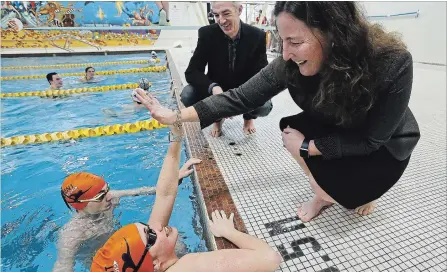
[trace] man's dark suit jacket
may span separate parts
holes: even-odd
[[[230,71],[229,64],[228,38],[220,28],[218,24],[211,25],[200,28],[197,46],[191,59],[188,67],[185,72],[186,81],[197,91],[201,93],[205,96],[209,96],[208,89],[212,83],[218,83],[224,91],[238,87],[244,83],[256,74],[264,67],[268,64],[266,52],[266,39],[265,32],[260,29],[241,22],[241,26],[240,39],[237,45],[235,66],[234,71]],[[208,71],[207,75],[204,74],[205,68],[208,63]]]

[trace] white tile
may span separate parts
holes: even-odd
[[[443,73],[425,67],[414,67],[413,89],[410,106],[419,124],[422,136],[412,155],[409,165],[399,182],[388,192],[378,200],[378,207],[374,213],[366,217],[362,217],[337,205],[332,206],[311,222],[304,224],[305,228],[286,232],[293,224],[279,224],[274,228],[287,230],[271,237],[269,232],[273,228],[266,228],[265,224],[296,216],[296,209],[299,203],[311,199],[313,193],[303,172],[282,145],[281,136],[278,126],[279,120],[283,117],[299,113],[300,109],[294,104],[287,92],[282,93],[273,99],[274,108],[269,116],[255,119],[257,134],[247,137],[242,134],[243,119],[239,116],[225,121],[223,128],[224,136],[217,138],[208,137],[209,127],[203,131],[214,154],[215,158],[233,198],[237,199],[236,206],[244,222],[251,224],[250,232],[262,237],[274,248],[282,244],[291,251],[291,242],[310,237],[315,238],[319,245],[319,250],[315,252],[310,242],[299,246],[305,256],[281,263],[281,271],[318,271],[329,266],[329,262],[325,262],[321,256],[328,255],[330,259],[330,264],[341,271],[411,271],[419,261],[421,267],[430,271],[436,271],[447,262],[445,246],[446,242],[445,230],[447,206],[445,202],[447,195],[445,187],[446,179],[446,110],[445,67]],[[427,82],[437,82],[436,87],[425,88]],[[234,150],[243,154],[236,157]],[[229,142],[237,143],[230,147]]]

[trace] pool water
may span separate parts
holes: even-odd
[[[113,189],[129,189],[144,186],[155,186],[168,145],[168,128],[129,134],[79,139],[70,141],[7,147],[1,149],[1,271],[51,271],[57,256],[56,244],[59,230],[73,216],[60,197],[60,186],[64,178],[71,173],[83,171],[103,176]],[[110,124],[133,122],[150,118],[148,111],[142,108],[134,108],[131,113],[122,114],[125,108],[132,104],[128,89],[108,92],[86,93],[55,99],[35,97],[1,99],[1,137],[68,130],[84,127],[92,127]],[[196,252],[207,251],[201,226],[194,188],[190,179],[186,178],[180,186],[172,216],[169,224],[179,229],[181,241],[186,244],[188,252]],[[64,78],[64,89],[130,83],[136,83],[140,77],[147,77],[153,84],[151,91],[156,91],[158,99],[163,103],[175,107],[175,102],[169,95],[171,80],[169,71],[158,73],[121,74],[105,76],[103,81],[93,84],[78,83],[75,78]],[[149,54],[133,54],[127,55],[50,57],[2,59],[2,66],[34,65],[115,61],[150,58]],[[139,196],[135,197],[124,197],[114,211],[117,229],[132,222],[147,221],[151,211],[155,196]],[[49,87],[45,78],[31,80],[14,80],[1,82],[2,92],[15,92],[45,90]],[[2,76],[28,74],[45,74],[54,71],[59,73],[70,72],[82,72],[84,67],[58,69],[34,69],[14,71],[2,71]],[[96,71],[110,69],[115,70],[134,67],[143,67],[143,65],[133,65],[97,66]],[[75,271],[89,271],[78,258],[75,265]],[[185,162],[186,156],[183,150],[181,164]],[[115,115],[107,114],[108,110],[119,114]],[[159,54],[160,59],[165,60],[164,54]]]

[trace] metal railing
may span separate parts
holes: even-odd
[[[91,46],[96,48],[96,49],[100,51],[101,49],[101,47],[86,40],[80,37],[68,34],[61,34],[50,38],[49,40],[50,44],[54,46],[55,47],[71,52],[73,52],[75,51],[69,48],[71,43],[70,40],[76,40],[83,43]],[[65,38],[65,42],[63,47],[56,44],[55,41],[55,40],[62,39],[60,38]]]
[[[66,31],[87,30],[104,31],[102,30],[120,30],[124,31],[141,30],[196,30],[200,28],[201,26],[197,25],[199,26],[133,26],[129,27],[121,26],[99,26],[77,27],[46,27],[26,28],[23,29],[27,30],[62,30]]]
[[[385,18],[398,17],[414,15],[415,18],[418,18],[419,14],[419,10],[418,10],[414,12],[400,13],[395,14],[379,15],[374,15],[368,16],[366,17],[372,19],[377,18]]]

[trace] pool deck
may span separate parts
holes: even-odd
[[[243,121],[241,116],[224,121],[222,137],[216,138],[209,136],[210,127],[201,131],[198,123],[191,123],[186,126],[191,153],[205,162],[197,168],[198,179],[208,212],[215,209],[237,211],[237,227],[266,241],[282,255],[284,260],[278,271],[311,271],[315,272],[344,271],[447,271],[447,236],[446,145],[446,68],[415,63],[413,90],[410,106],[419,123],[422,136],[413,154],[409,165],[400,181],[378,201],[378,207],[373,214],[363,217],[338,205],[333,205],[311,222],[302,223],[296,214],[297,205],[312,198],[312,192],[304,173],[282,145],[278,124],[282,117],[295,114],[301,111],[294,103],[286,90],[273,99],[274,108],[270,115],[256,120],[257,134],[247,137],[242,134]],[[177,94],[186,83],[184,73],[194,48],[169,49],[181,82],[176,82]],[[232,246],[217,238],[216,242],[218,249]]]
[[[242,134],[243,119],[239,116],[226,121],[223,126],[224,136],[217,138],[209,137],[209,128],[202,131],[198,123],[185,124],[188,155],[202,159],[203,163],[197,166],[193,179],[204,202],[202,206],[203,215],[215,209],[236,212],[236,228],[265,240],[282,255],[284,260],[278,271],[307,271],[318,272],[341,271],[447,271],[447,240],[446,135],[446,67],[415,63],[413,90],[410,106],[419,124],[422,136],[411,158],[410,164],[399,182],[378,201],[378,207],[372,215],[362,217],[337,205],[332,206],[311,222],[302,223],[296,214],[297,205],[312,198],[312,192],[303,171],[283,147],[278,126],[280,118],[302,111],[293,103],[287,91],[273,98],[274,107],[269,116],[256,120],[257,134],[247,137]],[[186,83],[184,73],[194,48],[170,48],[167,53],[177,98],[182,88]],[[212,249],[233,248],[231,243],[220,238],[214,240],[204,226]],[[148,48],[129,47],[129,51],[147,50]],[[17,50],[21,53],[38,53],[25,50]],[[109,47],[109,52],[116,50]],[[164,49],[160,47],[149,50]]]

